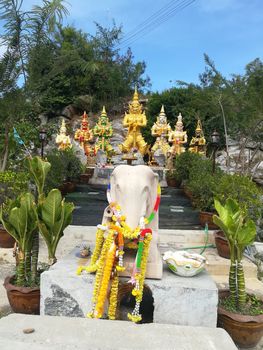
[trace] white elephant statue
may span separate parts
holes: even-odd
[[[158,180],[158,175],[151,170],[148,166],[142,165],[133,166],[125,165],[119,165],[114,170],[110,179],[110,190],[111,200],[119,204],[121,208],[122,214],[126,216],[126,223],[134,230],[140,223],[141,218],[147,218],[153,211],[153,210],[157,196]],[[146,277],[150,278],[161,279],[162,277],[162,262],[158,247],[158,236],[159,210],[155,214],[154,218],[147,227],[152,229],[152,239],[150,244],[150,248],[146,273]],[[123,276],[131,276],[134,259],[135,258],[125,253],[124,267],[126,267],[125,271],[120,274]],[[102,223],[104,224],[108,222],[113,214],[109,205],[104,212]]]

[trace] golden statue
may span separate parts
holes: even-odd
[[[119,147],[122,153],[128,153],[132,151],[132,149],[138,149],[141,154],[144,155],[148,147],[147,143],[145,142],[140,130],[143,127],[147,126],[147,121],[146,116],[144,111],[142,111],[142,106],[139,102],[137,87],[135,90],[132,102],[129,105],[129,114],[125,113],[123,124],[124,127],[128,127],[128,132],[125,141]]]
[[[202,128],[201,121],[198,117],[197,126],[195,132],[195,136],[191,139],[189,147],[189,151],[193,153],[198,153],[204,155],[206,154],[206,141],[204,137],[203,131]]]
[[[95,144],[95,148],[96,152],[100,149],[106,153],[108,160],[112,156],[113,152],[113,149],[109,141],[113,134],[113,131],[112,126],[108,118],[105,108],[105,106],[104,105],[97,124],[95,126],[93,130],[93,134],[98,137],[96,142]]]
[[[183,127],[182,116],[180,112],[177,118],[178,119],[175,125],[175,130],[170,132],[168,141],[171,143],[173,143],[171,148],[170,149],[170,153],[172,156],[176,156],[186,151],[185,150],[184,144],[188,143],[187,142],[187,132],[185,131],[183,131]]]
[[[156,137],[156,140],[151,150],[152,152],[152,157],[155,153],[159,148],[165,156],[166,158],[170,147],[167,140],[169,136],[169,134],[172,130],[170,125],[171,124],[167,123],[167,118],[164,110],[164,106],[162,104],[161,110],[158,117],[157,116],[157,120],[152,127],[151,132],[152,136]]]
[[[88,123],[86,111],[85,111],[82,117],[81,128],[76,130],[74,137],[75,140],[79,142],[80,146],[84,149],[86,155],[88,156],[92,154],[94,154],[94,150],[91,146],[89,142],[92,141],[93,137],[93,134],[90,128],[89,127],[89,123]]]
[[[58,149],[61,150],[65,150],[71,148],[72,148],[72,146],[70,138],[67,134],[66,123],[65,125],[65,121],[63,118],[62,123],[60,129],[59,134],[57,134],[55,142],[58,144]]]

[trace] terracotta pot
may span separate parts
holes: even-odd
[[[217,248],[218,254],[220,256],[227,259],[230,259],[230,250],[228,242],[223,231],[215,231],[214,234],[215,243]]]
[[[0,248],[13,248],[15,243],[15,239],[4,229],[2,225],[0,225]]]
[[[215,213],[210,212],[200,211],[199,214],[199,219],[201,226],[205,227],[206,222],[208,224],[208,229],[218,229],[218,226],[214,224],[212,218],[214,214]]]
[[[21,287],[13,285],[12,282],[13,277],[6,277],[4,282],[4,286],[6,289],[9,302],[12,309],[15,313],[30,314],[34,314],[38,315],[40,312],[40,288],[36,287],[33,288],[29,287]]]
[[[166,178],[167,184],[169,187],[180,187],[180,183],[178,183],[178,181],[174,178],[168,178],[170,177]]]
[[[81,174],[80,177],[80,182],[82,183],[86,183],[86,184],[90,181],[88,180],[92,177],[88,174]]]
[[[225,329],[229,334],[235,343],[239,346],[243,348],[248,348],[255,347],[260,340],[263,335],[263,315],[252,316],[246,315],[237,314],[226,310],[221,307],[218,307],[218,326]],[[225,297],[229,295],[229,291],[219,291],[219,297],[221,298]]]
[[[64,196],[65,194],[74,192],[76,185],[74,182],[66,182],[62,184],[59,188],[59,189]]]

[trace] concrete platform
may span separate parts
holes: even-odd
[[[218,292],[216,285],[209,274],[205,271],[197,276],[190,278],[184,278],[175,275],[164,265],[163,280],[156,280],[148,279],[144,282],[150,287],[154,300],[154,322],[171,324],[197,326],[212,327],[216,327],[217,314]],[[81,259],[77,257],[80,249],[75,249],[68,256],[61,260],[48,271],[44,272],[41,276],[41,314],[44,315],[76,317],[85,317],[86,313],[92,309],[91,300],[93,288],[94,275],[86,274],[79,276],[76,275],[77,266],[89,264],[89,259]]]
[[[137,325],[130,322],[120,321],[95,320],[78,318],[55,317],[24,315],[15,314],[6,317],[0,320],[0,346],[1,350],[8,350],[12,349],[21,350],[45,350],[49,349],[56,350],[97,350],[101,349],[106,350],[123,350],[137,349],[144,350],[148,349],[155,350],[171,350],[175,349],[186,350],[235,350],[237,349],[230,337],[223,329],[215,328],[191,327],[157,324],[151,324]],[[34,332],[30,334],[24,334],[23,330],[28,328],[33,328]]]

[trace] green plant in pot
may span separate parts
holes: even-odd
[[[199,209],[199,217],[200,223],[204,228],[207,222],[209,229],[215,229],[218,227],[212,222],[213,213],[215,212],[214,205],[214,195],[216,191],[216,188],[220,174],[211,175],[213,174],[201,170],[199,171],[195,171],[194,175],[191,176],[187,185],[187,188],[191,191],[192,195],[192,203],[195,208]]]
[[[214,223],[220,227],[225,234],[229,244],[230,250],[230,258],[231,262],[229,274],[229,291],[219,292],[220,298],[218,312],[218,321],[219,325],[226,329],[236,343],[242,347],[250,347],[255,346],[263,334],[263,302],[253,295],[247,295],[245,288],[245,283],[244,272],[242,262],[243,253],[246,246],[250,245],[254,242],[256,235],[256,226],[254,222],[245,215],[237,201],[230,198],[226,200],[225,205],[221,204],[219,200],[215,199],[215,208],[218,214],[213,216]]]
[[[25,192],[28,188],[28,184],[29,180],[27,174],[23,173],[16,173],[12,171],[5,171],[0,173],[0,205],[5,205],[5,210],[8,210],[9,204],[11,200],[18,197],[21,193]],[[0,248],[13,248],[15,241],[13,237],[5,230],[2,224],[0,224]]]
[[[60,191],[56,189],[51,190],[47,196],[44,193],[44,186],[46,177],[50,168],[50,164],[38,157],[26,159],[26,166],[31,176],[34,180],[37,190],[37,195],[28,192],[13,200],[6,212],[2,206],[0,212],[0,220],[5,228],[16,241],[18,248],[18,262],[15,276],[7,277],[5,281],[5,286],[10,304],[14,312],[39,314],[40,296],[39,284],[41,271],[38,268],[39,238],[39,232],[42,234],[48,248],[49,258],[50,265],[56,262],[55,252],[59,241],[63,234],[65,227],[70,224],[72,218],[73,204],[65,202],[62,198]]]

